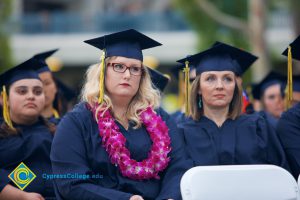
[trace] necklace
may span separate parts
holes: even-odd
[[[171,151],[170,142],[170,138],[168,134],[168,130],[169,130],[167,126],[160,116],[155,113],[151,107],[147,107],[147,109],[141,112],[140,117],[144,126],[149,134],[153,144],[152,145],[147,158],[139,162],[135,160],[130,157],[130,151],[125,147],[126,139],[120,131],[113,118],[109,110],[102,112],[98,112],[97,119],[98,117],[98,126],[99,134],[102,139],[102,145],[108,153],[111,163],[119,167],[119,169],[122,175],[131,179],[138,180],[150,179],[152,178],[159,179],[158,173],[162,171],[167,167],[170,160],[167,154]],[[92,111],[95,115],[95,106]]]

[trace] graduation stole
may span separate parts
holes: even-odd
[[[162,171],[167,167],[170,159],[167,154],[171,151],[170,142],[170,138],[168,132],[168,127],[159,115],[157,115],[151,107],[147,107],[147,109],[141,112],[139,116],[147,130],[153,143],[147,158],[139,162],[135,160],[130,157],[130,151],[125,147],[126,139],[120,131],[113,118],[109,110],[105,110],[104,112],[96,112],[97,106],[92,109],[98,125],[99,134],[102,139],[102,145],[108,153],[111,163],[119,167],[119,169],[124,177],[127,177],[134,180],[142,180],[154,178],[159,179],[158,173]]]

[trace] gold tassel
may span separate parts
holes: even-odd
[[[98,103],[99,105],[102,104],[104,97],[104,81],[105,65],[105,51],[104,49],[101,57],[100,69],[99,84],[99,92]]]
[[[178,96],[179,96],[178,99],[179,108],[182,109],[182,107],[184,104],[185,97],[184,94],[184,89],[183,87],[185,83],[184,80],[184,75],[180,69],[179,74],[178,89],[179,89]]]
[[[4,120],[9,127],[14,130],[16,129],[13,126],[12,122],[10,118],[8,105],[8,101],[7,96],[6,88],[3,84],[2,92],[3,102],[3,116]]]
[[[190,86],[189,73],[190,72],[189,63],[187,60],[185,63],[184,74],[185,72],[185,115],[188,116],[189,116],[190,112],[189,99],[190,98],[189,95]]]
[[[52,110],[52,112],[53,114],[56,119],[59,119],[60,117],[59,113],[58,112],[54,107]]]
[[[292,98],[293,100],[292,94],[293,96],[293,84],[292,77],[293,79],[292,74],[292,57],[291,46],[289,46],[288,49],[288,59],[287,76],[287,108],[288,110],[291,106]]]

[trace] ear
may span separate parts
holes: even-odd
[[[202,95],[202,92],[200,86],[199,86],[198,90],[198,94],[201,95]]]

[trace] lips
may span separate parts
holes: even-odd
[[[25,107],[33,108],[37,107],[36,104],[32,103],[28,103],[24,105],[26,106]]]
[[[126,86],[127,87],[131,85],[127,83],[122,83],[119,85],[124,86]]]
[[[214,96],[214,97],[219,98],[224,98],[226,96],[223,94],[217,94],[215,95]]]

